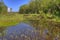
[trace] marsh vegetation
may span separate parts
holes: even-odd
[[[3,8],[0,6],[0,38],[1,40],[10,40],[11,39],[11,40],[60,40],[60,0],[54,0],[54,1],[50,0],[48,1],[48,0],[35,0],[34,2],[33,0],[30,1],[29,4],[26,4],[20,7],[19,12],[17,13],[12,12],[12,14],[10,14],[8,12],[3,11]],[[20,23],[23,23],[22,25],[25,25],[25,24],[31,25],[28,28],[26,27],[27,25],[25,26],[24,27],[23,26],[18,26],[18,23],[20,25]],[[7,30],[8,31],[8,30],[11,30],[11,31],[9,31],[9,32],[11,32],[11,34],[8,33],[8,32],[5,32],[5,30]],[[14,31],[13,30],[11,30],[11,28],[10,27],[12,27],[12,29],[17,30],[17,32]],[[33,30],[29,30],[32,26]],[[16,29],[14,28],[17,25],[17,28]],[[22,30],[17,30],[17,28]],[[10,29],[7,30],[7,28],[10,28]],[[25,31],[24,28],[27,28]],[[22,29],[20,27],[23,27]],[[6,13],[8,13],[7,15]],[[17,35],[16,33],[18,33]],[[26,35],[25,33],[27,33]],[[8,35],[6,35],[7,33]],[[34,30],[34,29],[36,29]],[[20,33],[22,33],[20,34]],[[6,9],[5,9],[6,10]],[[3,13],[4,12],[4,13]],[[24,23],[25,23],[25,24]],[[19,28],[18,27],[19,27]],[[28,30],[27,29],[28,29]],[[11,31],[12,31],[12,32]],[[18,32],[19,32],[19,33]],[[32,34],[31,34],[32,33]]]

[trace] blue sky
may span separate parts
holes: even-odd
[[[28,3],[30,1],[28,0],[4,0],[5,5],[9,8],[13,8],[11,9],[16,12],[17,11],[19,10],[19,7],[23,5]]]

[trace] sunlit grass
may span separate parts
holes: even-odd
[[[11,26],[11,25],[15,25],[25,20],[26,21],[27,20],[28,21],[28,20],[42,20],[42,19],[40,19],[41,18],[41,14],[10,14],[10,15],[0,15],[0,27],[2,27],[2,26]],[[58,17],[50,19],[48,18],[48,16],[52,16],[48,14],[46,16],[45,14],[42,14],[43,17],[46,19],[49,19],[49,20],[55,21],[55,22],[60,22],[60,19]],[[45,16],[44,15],[45,15]],[[44,19],[43,19],[44,20]]]
[[[3,14],[0,18],[0,27],[3,26],[8,26],[15,25],[23,20],[22,16],[23,17],[22,15],[16,15],[18,14],[14,15],[7,15],[3,16]]]

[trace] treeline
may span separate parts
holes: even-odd
[[[7,14],[7,6],[5,6],[1,1],[0,3],[0,14]]]
[[[60,0],[52,0],[54,1],[50,0],[49,1],[47,0],[31,0],[29,3],[20,7],[19,13],[24,14],[31,14],[29,13],[36,14],[34,13],[39,14],[42,10],[42,12],[47,13],[49,13],[60,16]]]

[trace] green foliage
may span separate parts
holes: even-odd
[[[0,32],[4,31],[6,28],[11,26],[14,25],[18,24],[20,22],[24,22],[29,24],[30,25],[31,25],[38,30],[39,30],[40,33],[43,34],[43,31],[46,29],[49,31],[47,35],[48,35],[47,39],[49,40],[49,39],[48,37],[52,35],[52,37],[50,37],[50,38],[54,38],[56,35],[60,35],[59,33],[60,31],[60,21],[57,20],[57,21],[55,21],[53,20],[54,16],[50,14],[46,14],[42,12],[39,13],[41,14],[17,14],[5,15],[0,15]],[[56,18],[54,19],[56,20]],[[53,17],[53,18],[52,19],[52,17]],[[41,34],[41,36],[42,36],[42,35]]]
[[[30,17],[30,16],[27,15],[26,17],[24,16],[25,19],[29,21],[31,25],[35,27],[35,28],[40,30],[42,32],[42,31],[46,29],[50,32],[48,33],[50,36],[50,33],[53,39],[56,35],[60,35],[59,33],[60,31],[60,0],[31,0],[28,5],[21,6],[21,8],[19,12],[19,13],[25,14],[23,13],[28,14],[33,14],[31,13],[36,14],[40,15],[38,16],[35,15],[34,17],[34,15]],[[48,38],[47,38],[48,40],[50,39]],[[21,11],[22,12],[20,12],[20,11]],[[39,20],[38,21],[38,19],[39,19]],[[52,39],[51,38],[51,40],[52,40]],[[42,33],[41,33],[41,34],[42,34]]]
[[[0,15],[2,11],[2,7],[0,2]]]
[[[40,12],[38,11],[43,11],[45,13],[49,13],[53,15],[55,15],[59,17],[60,15],[60,0],[52,0],[54,1],[50,0],[49,1],[47,0],[33,0],[29,2],[29,4],[24,5],[20,7],[19,13],[25,14],[23,13],[27,14],[32,13],[36,14],[35,13],[39,14]]]
[[[10,15],[10,16],[0,16],[0,28],[3,28],[1,30],[4,30],[4,28],[3,27],[5,27],[5,26],[11,26],[11,25],[14,25],[17,24],[17,23],[22,22],[22,21],[31,24],[34,27],[40,31],[41,31],[41,35],[46,28],[49,32],[48,35],[52,35],[52,37],[51,38],[54,38],[56,35],[60,35],[59,31],[60,32],[60,0],[33,0],[29,2],[29,4],[26,4],[20,7],[19,12],[20,14],[18,14],[16,15],[14,14],[14,15]],[[2,10],[2,8],[0,7],[0,10]],[[0,11],[1,13],[2,11]],[[3,12],[5,12],[4,10]],[[49,38],[47,40],[49,40]],[[2,26],[4,26],[2,27]]]
[[[7,14],[7,8],[1,1],[0,4],[0,14]]]
[[[2,11],[2,7],[0,5],[0,15]]]
[[[20,9],[19,13],[23,13],[24,12],[25,13],[39,13],[39,10],[36,3],[34,3],[34,1],[30,2],[29,4],[21,6]],[[24,11],[22,12],[20,11]]]
[[[28,5],[24,5],[20,7],[19,13],[23,13],[21,14],[27,13],[25,14],[29,13],[29,12],[28,8],[29,10]]]

